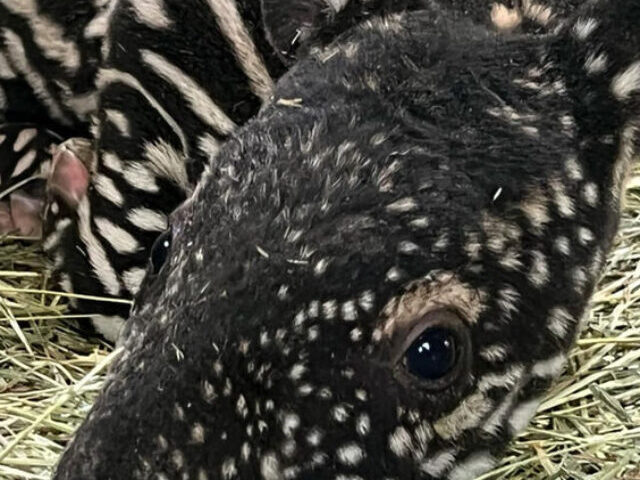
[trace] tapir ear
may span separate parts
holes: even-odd
[[[70,208],[75,209],[81,200],[87,193],[89,185],[91,173],[94,168],[94,158],[92,150],[88,148],[84,139],[71,139],[58,147],[53,159],[52,165],[47,184],[48,191],[63,200]]]
[[[288,64],[295,60],[295,54],[299,47],[324,25],[334,12],[333,5],[339,0],[261,0],[262,16],[263,24],[267,39],[284,62]]]

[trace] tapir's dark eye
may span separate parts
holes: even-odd
[[[436,391],[444,389],[456,381],[470,368],[471,350],[471,341],[469,328],[466,323],[457,313],[448,309],[438,309],[430,312],[419,318],[405,324],[407,330],[402,329],[396,332],[396,339],[392,344],[393,357],[401,375],[414,381],[418,381],[421,388]]]
[[[410,345],[405,354],[405,360],[408,371],[415,376],[428,381],[439,380],[446,376],[453,370],[456,365],[457,357],[457,343],[455,333],[445,328],[434,327],[436,328],[428,328]]]
[[[153,275],[158,274],[166,261],[171,248],[172,233],[171,229],[168,229],[157,238],[152,246],[150,260],[150,270]]]

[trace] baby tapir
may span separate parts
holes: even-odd
[[[615,232],[624,179],[638,150],[637,126],[640,119],[640,1],[616,0],[589,5],[549,38],[498,37],[471,23],[427,9],[365,22],[293,67],[276,85],[274,101],[221,149],[215,167],[185,204],[171,216],[171,227],[153,247],[151,267],[122,338],[124,351],[114,365],[104,390],[57,467],[57,480],[116,479],[471,479],[495,465],[504,445],[529,422],[552,379],[560,373]]]
[[[166,228],[166,216],[188,196],[202,169],[233,129],[251,118],[271,95],[273,83],[295,60],[306,56],[311,46],[324,45],[365,18],[391,12],[420,9],[427,0],[237,0],[165,0],[148,9],[148,1],[74,0],[54,5],[44,0],[0,2],[0,89],[10,101],[0,104],[0,116],[9,121],[39,121],[36,138],[31,127],[24,128],[33,145],[50,142],[50,135],[42,127],[46,125],[67,137],[91,136],[94,151],[82,158],[69,142],[60,150],[62,161],[51,161],[51,152],[27,147],[14,152],[12,138],[4,139],[0,153],[0,170],[19,170],[23,177],[48,176],[48,194],[41,227],[39,188],[43,181],[29,183],[27,190],[14,190],[9,202],[0,203],[0,234],[16,230],[23,233],[44,231],[44,247],[52,261],[60,286],[69,293],[123,299],[136,294],[144,277],[149,251],[160,232]],[[530,0],[500,4],[487,0],[446,0],[442,6],[462,13],[503,32],[546,32],[582,0],[555,0],[547,5]],[[88,299],[70,298],[71,306],[76,312],[91,313],[91,325],[106,338],[114,341],[129,311],[128,303],[97,303]],[[0,188],[3,192],[16,177],[1,176]],[[90,114],[95,122],[90,135],[87,123]]]

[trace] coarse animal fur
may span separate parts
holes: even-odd
[[[421,8],[423,0],[370,0],[290,2],[279,0],[225,2],[197,0],[131,1],[102,1],[76,0],[58,5],[42,0],[0,2],[1,50],[0,95],[0,112],[7,123],[3,129],[39,132],[23,150],[12,152],[11,135],[3,140],[1,190],[6,191],[25,178],[49,178],[48,198],[44,208],[44,243],[62,288],[71,293],[100,297],[130,298],[137,293],[144,275],[149,250],[166,223],[166,216],[188,196],[204,167],[231,131],[253,116],[268,97],[273,82],[297,59],[304,58],[312,47],[328,43],[352,26],[375,15]],[[464,2],[444,1],[440,7],[463,13],[497,30],[516,32],[546,32],[567,14],[573,3],[557,0],[549,6],[529,1],[501,4],[485,0]],[[82,296],[70,299],[76,311],[90,314],[94,329],[114,342],[130,308],[125,302],[99,303]],[[0,207],[10,221],[0,223],[0,234],[15,229],[36,234],[42,229],[39,209],[11,211],[12,199],[29,200],[32,207],[46,200],[28,194],[43,191],[33,187],[6,196]],[[50,134],[57,138],[86,137],[94,141],[95,160],[79,158],[71,168],[51,170]],[[89,176],[88,187],[74,182]],[[85,167],[89,160],[95,167],[88,173]],[[78,198],[69,204],[70,191]],[[26,159],[31,161],[28,169],[23,169]]]
[[[363,21],[326,47],[313,49],[276,84],[273,101],[230,138],[189,200],[171,215],[170,230],[154,249],[154,262],[121,338],[122,349],[103,391],[57,467],[56,480],[125,478],[158,479],[473,479],[495,464],[505,444],[528,423],[551,382],[561,372],[615,232],[625,176],[638,153],[637,125],[640,120],[640,3],[634,0],[591,3],[549,37],[499,36],[465,19],[430,8]],[[405,353],[416,334],[437,327],[449,331],[458,344],[455,367],[441,380],[424,380],[408,371]]]

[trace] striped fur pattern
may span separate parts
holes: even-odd
[[[39,238],[42,232],[41,212],[43,208],[44,198],[44,180],[47,176],[50,168],[52,151],[61,140],[59,136],[47,129],[33,124],[9,123],[0,126],[0,183],[2,195],[0,202],[0,234],[4,234],[17,231],[20,235]]]
[[[528,424],[552,380],[561,372],[617,226],[623,181],[639,151],[640,93],[640,4],[635,0],[611,0],[588,5],[549,37],[496,36],[480,25],[430,9],[363,21],[327,47],[313,49],[276,83],[273,100],[221,147],[213,166],[188,201],[170,216],[171,231],[163,237],[153,272],[144,283],[122,338],[123,348],[104,390],[58,466],[56,480],[119,478],[153,479],[426,479],[473,480],[495,464],[505,444]],[[417,336],[435,327],[451,333],[458,348],[446,375],[428,379],[411,371],[406,353]]]
[[[213,158],[228,135],[254,115],[271,94],[275,80],[285,69],[280,56],[265,38],[259,0],[143,0],[76,2],[69,6],[68,16],[77,10],[88,13],[76,25],[50,14],[48,2],[34,0],[19,7],[18,1],[4,0],[8,39],[5,48],[8,56],[11,45],[20,43],[25,69],[16,72],[16,79],[48,113],[49,120],[73,135],[88,136],[83,117],[69,108],[79,105],[79,98],[99,99],[100,108],[96,111],[83,103],[83,109],[94,114],[92,131],[98,156],[85,201],[66,209],[58,197],[50,198],[45,213],[45,247],[54,261],[65,290],[91,295],[130,298],[137,293],[146,268],[148,252],[158,234],[166,228],[168,214],[186,198],[209,160]],[[101,316],[92,320],[98,331],[113,341],[129,307],[115,303],[100,304]],[[357,0],[350,8],[360,16],[346,15],[328,35],[334,35],[350,23],[349,18],[367,17],[372,12],[398,8],[408,2]],[[64,98],[56,88],[73,83],[63,76],[76,74],[84,73],[75,83],[88,91]],[[74,299],[73,306],[80,311],[95,313],[96,303]],[[44,92],[35,79],[52,78],[50,88]],[[345,6],[331,5],[331,19]],[[7,118],[16,118],[15,109],[8,109]],[[47,45],[44,37],[60,40]],[[328,4],[320,4],[323,15]]]
[[[186,197],[209,159],[214,157],[225,137],[255,114],[270,94],[274,79],[283,73],[285,65],[312,45],[327,42],[354,23],[376,12],[419,7],[421,1],[352,0],[348,2],[317,0],[299,14],[291,7],[287,21],[281,21],[281,0],[265,0],[262,11],[257,0],[191,0],[184,2],[165,0],[79,0],[56,7],[43,0],[5,0],[0,3],[0,22],[4,23],[4,47],[0,52],[0,85],[9,103],[0,104],[7,120],[36,120],[65,136],[92,136],[87,127],[91,114],[98,156],[82,216],[75,206],[67,207],[57,195],[49,199],[45,213],[45,244],[65,290],[86,295],[132,297],[137,292],[146,267],[148,251],[159,232],[165,228],[167,215]],[[98,331],[113,341],[129,310],[123,304],[101,304],[73,299],[73,306],[80,311],[94,314],[99,307],[104,315],[92,320]],[[458,6],[454,1],[446,5],[487,18],[491,5],[484,0],[475,5]],[[16,155],[2,157],[3,165],[21,167],[25,159]],[[304,44],[298,25],[314,30],[305,34],[308,41]],[[192,25],[207,25],[207,36]],[[499,30],[501,19],[493,19]],[[274,28],[263,32],[263,24]],[[3,191],[10,186],[0,182]],[[99,114],[95,107],[100,100]]]

